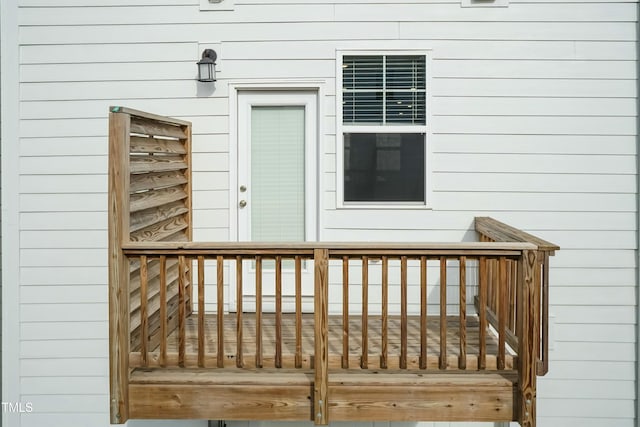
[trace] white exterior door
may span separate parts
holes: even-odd
[[[316,208],[317,118],[317,94],[313,92],[285,91],[238,92],[238,160],[237,193],[238,241],[302,242],[316,240]],[[275,308],[275,261],[264,260],[262,270],[262,294],[263,310],[270,311]],[[293,261],[285,260],[282,264],[282,302],[284,311],[293,311],[295,307],[295,274]],[[243,310],[250,311],[255,309],[255,262],[244,264],[243,291]],[[313,281],[311,269],[303,262],[303,308],[312,310]]]

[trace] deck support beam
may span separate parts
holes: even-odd
[[[521,306],[518,312],[518,359],[519,363],[518,376],[518,416],[521,427],[536,427],[536,384],[538,351],[537,338],[539,334],[539,327],[540,305],[536,285],[537,251],[524,250],[520,259],[518,268],[519,274],[517,291]]]
[[[315,319],[315,362],[314,360],[315,373],[313,410],[315,425],[328,425],[329,421],[328,410],[328,372],[329,366],[328,343],[328,263],[329,253],[327,249],[314,249],[315,287],[315,302],[314,307]]]

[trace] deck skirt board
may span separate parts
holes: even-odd
[[[329,418],[333,421],[355,421],[378,420],[401,421],[433,420],[478,421],[512,421],[516,377],[516,371],[490,372],[459,372],[388,370],[383,371],[369,370],[331,370],[329,374],[328,391]],[[174,368],[170,369],[137,369],[132,372],[130,380],[130,410],[133,417],[151,419],[214,418],[253,420],[311,420],[314,377],[312,370],[286,369],[196,369]]]

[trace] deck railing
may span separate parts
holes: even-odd
[[[127,369],[154,367],[183,367],[207,369],[265,368],[306,369],[315,371],[314,406],[322,416],[318,423],[326,421],[328,371],[338,369],[462,370],[518,370],[521,388],[534,388],[538,357],[539,294],[536,286],[537,246],[530,243],[388,244],[354,244],[304,243],[294,244],[129,242],[122,247],[134,280],[129,281],[129,292],[124,291],[119,294],[133,300],[120,302],[131,309],[120,321],[120,330],[131,331],[127,341]],[[243,310],[246,277],[253,278],[256,298],[248,313]],[[229,313],[225,290],[229,283],[235,284],[236,313]],[[283,310],[283,283],[292,281],[293,305]],[[175,329],[170,329],[169,302],[177,299]],[[266,311],[262,303],[267,297],[263,290],[268,285],[274,300]],[[313,319],[302,311],[308,297],[312,297]],[[313,295],[303,295],[302,290],[310,276],[313,281]],[[494,325],[497,344],[490,345],[490,324]],[[213,320],[209,321],[207,307],[213,308]],[[193,301],[193,318],[189,306],[189,301]],[[266,322],[270,328],[266,339]]]
[[[554,244],[489,217],[476,217],[475,222],[475,227],[480,236],[480,242],[530,242],[537,246],[537,254],[534,281],[537,294],[536,299],[541,311],[539,316],[540,322],[537,331],[534,335],[537,341],[535,344],[538,349],[537,375],[545,375],[548,371],[549,329],[549,257],[561,248]],[[515,333],[517,326],[518,301],[516,297],[516,290],[518,270],[517,264],[507,259],[506,263],[490,261],[488,266],[489,272],[489,297],[486,311],[492,325],[497,325],[500,318],[507,322],[506,326],[507,332],[506,336],[510,345],[517,348],[517,337]],[[503,298],[509,302],[502,305],[507,311],[504,316],[495,316],[499,309],[499,302]],[[503,292],[499,290],[500,283],[506,283],[502,288]]]

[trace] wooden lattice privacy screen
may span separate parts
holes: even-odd
[[[109,229],[110,275],[115,275],[114,262],[123,267],[117,270],[129,272],[129,277],[112,278],[129,281],[128,301],[121,309],[129,312],[129,326],[122,329],[131,331],[130,350],[134,351],[140,348],[141,319],[148,319],[149,343],[152,347],[158,345],[161,325],[161,314],[169,319],[167,328],[174,328],[177,323],[179,273],[185,274],[187,283],[191,283],[189,271],[179,272],[177,261],[151,260],[141,268],[139,262],[128,263],[121,252],[121,243],[129,241],[192,241],[191,162],[191,123],[121,107],[111,107],[109,118],[109,165],[110,171],[109,194]],[[140,313],[140,292],[146,292],[149,301],[146,316]],[[160,313],[160,297],[167,299],[167,313]],[[147,289],[140,289],[141,275],[146,275]],[[191,311],[191,301],[186,305]]]

